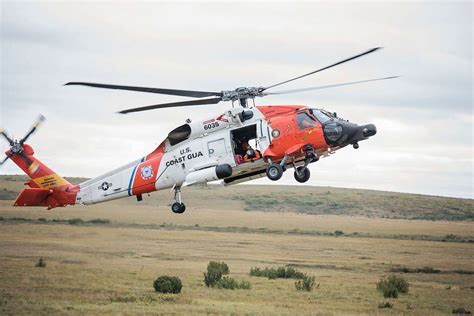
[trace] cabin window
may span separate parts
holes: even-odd
[[[306,112],[302,112],[297,115],[297,120],[298,128],[302,130],[304,129],[311,128],[317,125],[317,121],[311,116],[307,113]]]
[[[322,111],[315,109],[311,109],[310,112],[323,124],[332,119],[329,115]]]

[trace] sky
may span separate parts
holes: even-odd
[[[121,115],[115,113],[126,108],[184,100],[180,97],[62,85],[70,81],[79,81],[209,91],[229,90],[242,86],[266,86],[320,68],[380,45],[383,49],[362,58],[280,87],[284,90],[397,75],[402,76],[397,79],[295,94],[270,96],[256,100],[257,105],[304,104],[329,110],[348,120],[361,124],[372,123],[378,127],[377,135],[361,143],[358,150],[348,147],[311,165],[310,185],[358,188],[473,198],[473,122],[472,3],[451,1],[433,2],[335,2],[142,2],[114,1],[94,2],[0,1],[1,26],[0,126],[20,139],[41,112],[48,120],[28,142],[34,147],[36,157],[61,175],[94,177],[139,158],[153,150],[173,128],[184,123],[188,117],[194,119],[212,117],[230,107],[229,103],[159,110]],[[0,174],[20,174],[21,170],[10,161],[0,169]],[[296,184],[291,171],[286,173],[279,184]],[[0,151],[8,150],[7,143],[0,140]],[[265,178],[248,183],[271,184]]]

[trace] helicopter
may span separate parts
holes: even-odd
[[[272,91],[276,87],[306,77],[377,51],[381,47],[377,47],[308,73],[269,86],[251,87],[241,87],[234,90],[213,91],[197,91],[117,85],[82,82],[71,82],[64,84],[162,94],[195,98],[191,100],[126,109],[118,113],[124,114],[165,108],[215,104],[226,101],[232,102],[232,108],[202,120],[187,119],[185,123],[173,129],[154,151],[121,167],[76,185],[72,184],[50,169],[34,156],[34,149],[25,143],[46,118],[40,116],[28,133],[19,140],[13,140],[4,130],[0,132],[10,145],[2,164],[10,159],[31,178],[15,200],[14,206],[40,206],[49,209],[77,204],[88,205],[133,196],[141,202],[144,194],[169,188],[173,191],[171,207],[172,213],[183,214],[186,208],[181,196],[181,189],[187,186],[219,180],[225,185],[232,185],[263,177],[277,182],[288,168],[294,168],[294,177],[297,182],[304,183],[310,179],[309,164],[317,162],[321,157],[326,157],[349,145],[357,150],[360,142],[368,139],[376,134],[377,130],[374,124],[359,125],[340,118],[336,113],[304,105],[275,105],[255,106],[255,98],[267,96],[301,92],[396,78],[396,76],[284,91]]]

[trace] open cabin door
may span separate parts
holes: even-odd
[[[271,143],[271,130],[269,126],[266,121],[262,119],[262,120],[258,121],[256,128],[258,149],[263,153],[268,148]]]

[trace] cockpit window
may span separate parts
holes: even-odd
[[[332,119],[332,117],[324,112],[321,111],[316,109],[310,109],[311,113],[323,124],[328,121]]]
[[[307,113],[306,112],[302,112],[297,115],[298,128],[300,129],[304,129],[313,127],[317,125],[317,121]]]

